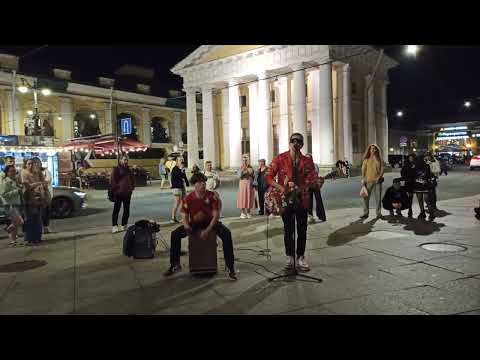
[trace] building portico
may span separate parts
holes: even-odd
[[[202,136],[204,160],[211,160],[216,168],[239,168],[243,154],[247,152],[253,165],[262,157],[270,162],[275,155],[288,149],[288,138],[294,131],[303,134],[306,141],[304,152],[312,153],[315,163],[326,169],[331,168],[341,158],[358,165],[365,147],[369,142],[378,142],[383,151],[388,150],[388,121],[386,117],[386,88],[388,70],[398,64],[386,56],[380,64],[374,86],[370,86],[367,103],[365,97],[366,82],[376,63],[378,52],[369,46],[359,45],[205,45],[200,47],[173,68],[172,72],[182,77],[187,96],[187,142],[190,164],[198,163],[198,127],[196,113],[195,93],[202,93]],[[364,106],[353,105],[359,102]]]

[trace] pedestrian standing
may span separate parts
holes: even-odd
[[[426,162],[429,166],[432,177],[432,190],[428,197],[431,203],[431,207],[433,211],[437,210],[436,201],[437,203],[437,197],[438,175],[439,177],[441,171],[439,162],[435,160],[434,156],[432,154],[428,153],[426,157]]]
[[[53,180],[50,171],[46,168],[41,167],[41,160],[37,157],[33,160],[38,162],[42,170],[42,173],[46,182],[47,182],[48,186],[47,186],[49,194],[48,198],[50,201],[46,205],[42,212],[43,228],[43,233],[46,234],[51,232],[50,226],[51,212],[51,201],[53,194]]]
[[[427,203],[429,214],[430,212],[429,220],[433,220],[435,218],[435,214],[429,199],[429,194],[431,193],[433,186],[431,182],[432,177],[429,166],[425,161],[424,156],[419,155],[421,156],[417,156],[413,170],[414,174],[414,192],[417,196],[418,202],[421,212],[417,219],[425,220],[426,218],[424,203]]]
[[[22,199],[22,193],[23,191],[21,185],[18,181],[17,173],[15,165],[7,165],[4,170],[5,177],[1,197],[5,211],[8,217],[6,230],[9,234],[10,241],[10,245],[14,246],[17,245],[17,227],[23,225],[23,220],[21,215]]]
[[[363,158],[362,169],[362,185],[366,187],[368,194],[364,199],[364,205],[362,218],[368,218],[369,214],[369,203],[372,192],[374,193],[376,205],[376,214],[378,218],[381,217],[382,195],[382,187],[384,171],[384,166],[382,157],[378,145],[372,144],[368,146]]]
[[[309,214],[308,219],[311,224],[316,223],[314,222],[319,221],[326,222],[326,215],[321,194],[320,188],[309,188],[310,196],[310,202],[308,214]],[[316,207],[316,218],[313,217],[313,198],[315,195]],[[315,172],[319,175],[319,170],[318,165],[314,163]],[[312,155],[307,153],[305,156],[313,160]]]
[[[448,174],[448,162],[446,158],[445,157],[441,157],[439,158],[440,166],[440,171],[441,169],[439,176],[441,176],[444,172],[446,177]]]
[[[178,157],[176,165],[172,168],[171,177],[171,188],[173,189],[174,203],[172,209],[170,223],[180,223],[177,219],[177,212],[181,205],[182,201],[186,195],[186,186],[190,186],[185,172],[183,157]]]
[[[240,178],[239,185],[239,190],[237,196],[237,208],[241,209],[241,213],[240,218],[242,219],[251,218],[251,209],[255,209],[255,194],[253,186],[254,176],[254,171],[249,162],[248,156],[244,155],[242,159],[242,164],[238,172],[238,177]]]
[[[412,205],[413,201],[414,191],[415,173],[414,169],[415,167],[415,163],[416,155],[413,153],[407,156],[408,157],[403,166],[401,170],[401,176],[405,183],[405,188],[407,192],[408,198],[408,217],[413,217]]]
[[[258,197],[259,201],[259,215],[270,215],[265,208],[265,193],[268,187],[265,176],[268,169],[266,165],[266,160],[261,158],[258,162],[259,169],[255,171],[254,180],[254,184],[257,190]]]
[[[161,180],[161,187],[162,189],[165,181],[169,181],[167,170],[167,168],[165,164],[165,160],[162,158],[159,163],[159,176]]]
[[[119,165],[113,169],[111,179],[111,187],[113,196],[114,204],[112,216],[112,233],[116,233],[125,230],[127,226],[130,213],[130,205],[132,194],[135,188],[135,181],[133,173],[128,165],[128,157],[124,154],[120,160]],[[118,225],[118,216],[123,203],[123,212],[120,228]]]
[[[207,160],[205,163],[205,168],[203,173],[206,177],[207,178],[206,185],[206,190],[216,192],[216,190],[219,186],[220,184],[220,178],[217,172],[213,170],[212,163],[211,161]]]
[[[25,218],[26,216],[24,227],[26,246],[34,246],[39,245],[42,240],[43,220],[43,210],[50,201],[49,197],[48,184],[45,180],[42,172],[40,162],[33,159],[28,159],[26,163],[26,168],[22,173],[22,180],[24,188]]]

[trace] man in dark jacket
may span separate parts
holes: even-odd
[[[176,218],[177,212],[181,204],[181,202],[186,195],[186,191],[185,184],[189,187],[189,183],[185,173],[184,164],[183,158],[179,157],[177,160],[177,165],[172,169],[171,178],[171,188],[173,189],[174,201],[172,210],[170,223],[180,223]]]
[[[409,198],[407,192],[405,188],[401,186],[401,178],[397,178],[393,180],[393,186],[389,187],[386,192],[382,201],[383,207],[384,209],[389,210],[391,216],[395,215],[394,214],[394,210],[396,210],[396,215],[402,216],[401,211],[409,207]]]
[[[125,230],[128,223],[130,208],[130,203],[132,194],[135,187],[135,182],[133,174],[128,165],[128,157],[124,154],[120,160],[119,165],[113,169],[111,180],[111,187],[113,195],[114,205],[112,216],[112,233],[116,233]],[[118,228],[118,216],[123,203],[123,212],[121,226]]]
[[[413,201],[413,185],[415,181],[415,172],[414,170],[415,166],[415,162],[416,154],[410,154],[404,165],[401,170],[401,174],[402,178],[405,182],[405,188],[407,192],[409,202],[408,203],[408,217],[413,217],[412,205]]]
[[[257,190],[259,202],[259,215],[265,215],[265,193],[269,185],[266,182],[265,175],[267,170],[266,163],[265,159],[260,159],[258,163],[259,163],[259,167],[255,174],[255,181],[254,183]]]

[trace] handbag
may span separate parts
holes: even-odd
[[[109,201],[114,202],[115,200],[114,201],[114,196],[113,192],[111,188],[109,188],[107,192],[107,196]]]
[[[365,185],[363,185],[360,191],[360,197],[365,198],[367,198],[369,196],[368,191]]]

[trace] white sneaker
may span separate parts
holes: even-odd
[[[129,225],[121,225],[123,226],[119,226],[119,231],[125,231],[128,226]]]
[[[250,219],[252,217],[250,213],[249,212],[246,216],[247,219]]]
[[[293,269],[294,257],[292,256],[287,256],[287,261],[285,267],[286,270],[290,270]]]
[[[301,257],[297,257],[297,265],[300,271],[302,271],[306,272],[310,270],[310,268],[307,262],[306,261],[304,256],[299,256]]]
[[[246,216],[243,212],[240,216],[240,219],[246,219],[247,218],[247,214]]]
[[[118,226],[113,226],[112,229],[112,233],[118,233],[120,231]]]

